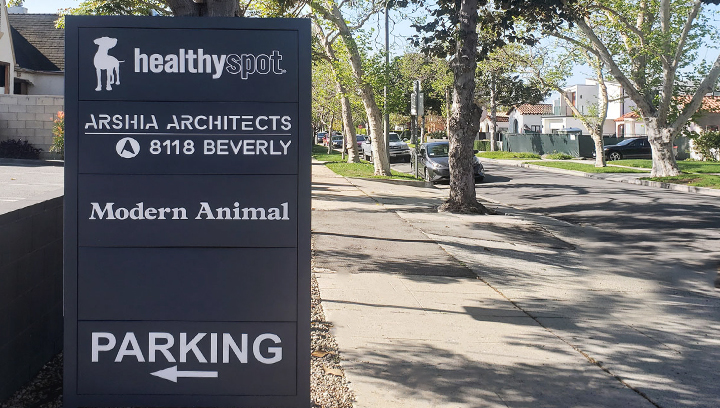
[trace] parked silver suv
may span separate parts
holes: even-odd
[[[388,134],[389,144],[389,155],[390,159],[399,159],[406,162],[410,162],[410,150],[407,144],[401,140],[399,134],[392,132]],[[371,139],[369,136],[362,145],[362,154],[364,159],[368,161],[372,161],[372,146]]]

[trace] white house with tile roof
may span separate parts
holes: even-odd
[[[542,116],[552,114],[552,105],[548,104],[521,104],[510,109],[507,114],[509,123],[508,126],[508,132],[513,133],[542,133]]]

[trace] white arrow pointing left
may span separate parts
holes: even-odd
[[[179,371],[176,366],[168,368],[151,373],[151,375],[159,377],[173,382],[177,382],[177,379],[181,377],[190,378],[218,378],[218,371]]]

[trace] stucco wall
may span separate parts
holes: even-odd
[[[64,110],[64,100],[63,96],[41,95],[0,95],[0,140],[16,139],[26,140],[47,154],[52,142],[52,133],[53,121],[56,117],[58,111]]]

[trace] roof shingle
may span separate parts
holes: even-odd
[[[17,64],[23,68],[39,71],[64,71],[64,30],[55,28],[55,22],[59,17],[55,14],[8,14],[11,27],[12,37]]]

